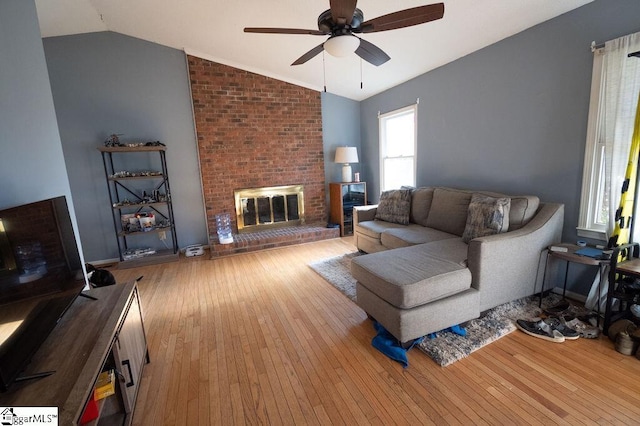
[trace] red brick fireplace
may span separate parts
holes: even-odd
[[[326,230],[325,177],[324,173],[321,104],[320,93],[316,91],[188,55],[188,61],[202,181],[212,257],[309,241],[336,236],[335,230]],[[304,197],[305,225],[293,230],[237,235],[237,228],[234,191],[241,188],[259,188],[285,185],[304,185]],[[218,244],[215,221],[215,214],[230,213],[235,243],[224,245]]]

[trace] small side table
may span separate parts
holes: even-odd
[[[545,283],[548,264],[550,258],[554,258],[564,260],[566,264],[565,274],[563,288],[563,297],[565,299],[568,274],[569,270],[569,265],[573,263],[591,266],[597,266],[600,280],[598,284],[598,295],[597,310],[598,316],[597,320],[599,326],[600,314],[600,304],[599,302],[601,290],[601,284],[606,272],[606,266],[610,263],[610,259],[598,259],[577,254],[575,252],[582,248],[573,244],[564,243],[560,244],[555,244],[548,247],[547,258],[543,277],[542,288],[540,293],[539,308],[541,306]],[[567,252],[551,251],[551,247],[563,247],[567,248]]]

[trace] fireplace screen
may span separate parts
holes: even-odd
[[[238,231],[243,232],[270,227],[293,225],[304,223],[304,198],[302,185],[287,186],[234,190]]]

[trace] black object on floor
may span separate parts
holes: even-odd
[[[555,330],[550,326],[542,320],[537,321],[529,321],[518,319],[516,323],[517,328],[529,335],[546,340],[559,343],[564,342],[565,338],[559,331]]]

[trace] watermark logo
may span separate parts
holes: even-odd
[[[58,407],[0,407],[0,426],[6,426],[41,425],[56,426],[59,424],[58,411]]]

